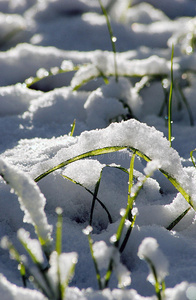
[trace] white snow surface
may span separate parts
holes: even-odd
[[[196,299],[196,214],[196,170],[189,153],[196,148],[196,104],[195,99],[196,87],[196,2],[192,0],[133,0],[131,5],[129,0],[101,0],[109,13],[116,49],[116,63],[106,23],[98,0],[0,0],[0,211],[0,238],[7,236],[21,255],[26,254],[19,240],[25,242],[42,265],[48,262],[43,250],[52,264],[47,274],[57,290],[59,280],[65,282],[73,262],[76,266],[75,273],[66,290],[66,299],[86,300],[157,299],[153,285],[147,281],[148,269],[146,264],[137,254],[149,256],[154,263],[161,280],[166,279],[165,299],[172,300]],[[18,270],[17,262],[10,259],[8,251],[0,248],[0,296],[1,300],[48,299],[28,281],[25,289]],[[145,175],[154,172],[151,178],[147,179],[140,191],[133,206],[133,215],[137,210],[137,216],[125,249],[121,253],[111,245],[111,237],[115,238],[121,218],[121,213],[127,206],[130,162],[134,148],[137,152],[134,164],[134,187],[140,187]],[[114,269],[107,288],[99,291],[87,237],[83,232],[91,220],[93,248],[103,279],[109,260],[113,257]],[[170,85],[172,44],[174,47],[173,67],[174,83],[172,103],[172,148],[168,139],[167,106]],[[59,257],[55,251],[55,241],[57,216],[55,211],[58,206],[63,209],[62,253]],[[168,227],[188,208],[192,206],[184,217],[169,231]],[[62,163],[59,167],[36,183],[35,178]],[[121,242],[130,223],[127,219],[122,233]],[[70,134],[73,121],[76,120],[74,133]],[[31,86],[27,86],[36,77],[40,79]],[[148,164],[141,156],[151,160]],[[161,172],[169,176],[173,184]],[[58,258],[60,266],[60,276],[58,272]],[[39,245],[37,233],[43,246]],[[194,163],[195,150],[192,158]],[[186,195],[186,200],[180,192]]]

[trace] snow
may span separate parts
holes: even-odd
[[[74,264],[75,271],[66,290],[66,299],[88,300],[117,299],[156,299],[154,288],[146,279],[148,275],[147,265],[137,257],[149,257],[154,264],[160,280],[166,280],[165,300],[195,299],[196,289],[196,217],[195,213],[196,203],[196,171],[190,158],[190,152],[196,148],[196,130],[192,123],[196,123],[195,85],[196,55],[195,49],[196,27],[196,5],[194,0],[150,1],[133,0],[131,7],[128,0],[102,0],[104,6],[108,9],[113,33],[115,37],[117,73],[106,21],[97,0],[0,0],[0,175],[0,197],[1,201],[0,218],[0,239],[6,236],[13,244],[21,255],[26,255],[20,241],[26,244],[41,265],[45,266],[48,256],[51,265],[47,274],[57,294],[58,280],[64,285]],[[25,290],[17,268],[17,262],[10,259],[8,251],[0,248],[0,294],[2,299],[16,300],[23,299],[47,299],[29,280]],[[146,175],[152,176],[146,179],[133,205],[132,214],[136,219],[124,251],[120,253],[113,244],[119,224],[127,205],[130,162],[133,149],[137,150],[133,173],[134,181],[131,193],[140,186]],[[90,234],[93,241],[93,249],[103,280],[109,261],[113,259],[114,269],[107,288],[100,292],[86,234]],[[172,109],[172,148],[168,140],[167,107],[164,103],[170,88],[171,49],[174,43],[174,85]],[[56,228],[57,216],[55,212],[57,207],[63,208],[62,254],[58,255],[55,251]],[[191,209],[171,231],[165,229],[191,205]],[[62,163],[59,167],[35,184],[34,178]],[[88,227],[93,203],[93,194],[97,191],[91,227]],[[126,220],[121,242],[131,221]],[[69,132],[75,119],[76,126],[72,137]],[[153,283],[151,272],[148,279]],[[177,190],[167,177],[177,186]],[[100,155],[100,148],[105,154]]]
[[[138,251],[138,255],[140,259],[146,260],[148,263],[148,259],[151,262],[156,271],[157,279],[159,283],[161,283],[169,273],[168,266],[168,262],[166,258],[159,248],[159,246],[157,242],[154,238],[149,238],[144,239],[139,247]],[[155,280],[153,272],[150,265],[150,272],[147,278],[147,280],[151,282],[153,284],[155,284]]]

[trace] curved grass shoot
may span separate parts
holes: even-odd
[[[130,146],[126,145],[127,146],[114,146],[101,148],[92,150],[81,154],[71,158],[46,171],[34,179],[36,183],[51,173],[55,171],[68,165],[69,164],[74,162],[88,157],[101,155],[103,154],[110,153],[125,149],[129,149],[136,153],[138,156],[142,158],[148,162],[151,160],[149,157],[137,149],[134,148]],[[183,196],[190,205],[195,209],[191,197],[185,190],[181,185],[175,178],[175,177],[171,175],[166,171],[160,168],[159,170],[163,173],[163,174],[174,186]]]
[[[196,168],[195,160],[193,156],[193,152],[195,152],[196,150],[196,149],[195,149],[191,151],[190,154],[191,160],[193,164],[194,167]]]

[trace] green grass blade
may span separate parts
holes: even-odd
[[[75,118],[71,126],[71,130],[69,134],[67,135],[72,136],[73,136],[75,128],[76,120]]]
[[[177,180],[170,175],[165,171],[163,169],[159,169],[162,173],[174,186],[183,196],[186,200],[192,207],[195,211],[195,208],[192,201],[191,197],[182,187]]]
[[[191,159],[194,167],[196,167],[195,161],[193,156],[193,152],[195,152],[196,150],[196,149],[195,149],[191,151],[190,154]]]
[[[90,232],[92,231],[92,227],[91,226],[87,226],[87,228],[83,230],[83,232],[86,236],[87,234],[89,245],[91,256],[93,260],[94,265],[96,273],[96,276],[98,284],[99,289],[102,290],[103,288],[101,278],[100,272],[98,266],[96,259],[94,255],[93,246],[93,241],[91,237]]]
[[[96,198],[97,202],[98,201],[105,211],[107,213],[108,217],[110,223],[114,223],[113,222],[112,218],[107,208],[101,200],[97,197]],[[92,195],[94,195],[94,193],[87,188],[83,186],[83,185],[67,176],[63,175],[62,175],[63,177],[78,185],[82,187],[88,192]]]
[[[19,269],[23,284],[23,285],[26,289],[27,285],[27,282],[26,269],[23,263],[21,263],[18,265],[18,269]]]
[[[170,143],[170,147],[172,144],[172,102],[173,86],[173,61],[174,51],[174,47],[172,44],[171,64],[171,82],[169,95],[168,110],[168,139]]]
[[[64,300],[62,299],[66,299],[66,288],[67,288],[71,278],[73,277],[75,271],[76,263],[75,261],[72,265],[71,270],[70,268],[69,273],[66,281],[60,284],[61,295],[61,299]]]
[[[19,240],[22,245],[27,252],[31,258],[34,264],[38,265],[40,268],[40,263],[38,261],[36,257],[32,252],[31,249],[29,249],[28,245],[24,241],[19,238]]]
[[[11,258],[17,261],[18,265],[18,270],[20,271],[21,279],[22,277],[23,286],[26,287],[27,285],[26,267],[25,266],[18,251],[16,249],[12,243],[8,238],[7,236],[6,236],[1,239],[1,247],[4,249],[9,251],[10,255]]]
[[[127,230],[126,234],[122,243],[119,249],[119,251],[121,254],[124,250],[128,241],[134,225],[135,224],[136,216],[137,215],[133,216],[133,218],[129,227]]]
[[[144,258],[147,262],[148,263],[150,268],[152,271],[155,281],[155,286],[154,284],[156,294],[158,299],[158,300],[162,300],[161,291],[161,286],[159,282],[158,281],[157,273],[154,265],[151,260],[147,257],[144,257]],[[165,288],[165,283],[164,286]]]
[[[114,146],[112,147],[106,147],[89,151],[85,153],[79,155],[69,159],[70,160],[65,161],[54,167],[45,172],[36,178],[35,177],[35,182],[37,182],[44,178],[44,177],[57,170],[75,161],[79,161],[78,160],[93,156],[101,155],[103,154],[115,152],[124,149],[128,147],[124,146]]]
[[[190,126],[194,126],[194,120],[192,112],[188,102],[184,94],[182,89],[178,83],[176,82],[175,81],[175,86],[176,86],[179,92],[183,102],[184,102],[185,105],[189,116]]]
[[[131,195],[131,191],[133,184],[133,176],[134,166],[135,156],[136,156],[135,152],[134,152],[131,159],[130,164],[129,176],[128,189],[128,199],[127,203],[129,207],[130,210],[130,212],[133,206],[132,198]]]
[[[181,221],[184,216],[188,213],[191,208],[190,206],[188,209],[187,209],[174,220],[166,229],[170,231],[171,230]]]
[[[126,219],[130,219],[130,214],[132,207],[131,190],[133,183],[133,172],[135,157],[135,155],[137,154],[133,153],[130,163],[129,177],[128,190],[128,196],[127,207],[125,213],[122,217],[116,233],[116,240],[114,244],[118,249],[119,245],[120,239],[121,238],[123,229],[125,224]]]
[[[69,69],[71,68],[66,69],[56,68],[58,69],[55,73],[51,70],[46,70],[46,75],[45,75],[42,77],[41,78],[37,76],[35,77],[30,77],[26,79],[24,83],[26,87],[30,87],[34,84],[44,79],[45,78],[60,74],[69,72],[76,71],[79,69],[79,66],[73,66],[73,68]]]
[[[104,285],[104,289],[108,287],[109,281],[111,277],[113,269],[113,264],[114,262],[112,258],[109,263],[109,265],[104,279],[105,279]]]
[[[61,168],[62,168],[71,163],[87,157],[96,156],[100,155],[114,152],[125,149],[129,149],[136,153],[136,155],[137,155],[142,158],[148,162],[152,160],[146,155],[137,149],[134,148],[126,145],[127,146],[118,146],[106,147],[98,149],[95,149],[79,155],[69,159],[52,168],[35,178],[35,182],[39,181],[51,173]],[[159,169],[163,174],[174,186],[183,196],[186,200],[193,208],[195,211],[195,208],[191,199],[191,196],[185,191],[177,180],[165,171],[163,169]]]
[[[99,3],[103,13],[106,19],[108,29],[109,33],[112,46],[112,48],[114,56],[114,60],[115,76],[116,82],[118,82],[118,72],[117,68],[116,51],[116,45],[115,47],[116,38],[113,34],[112,28],[110,22],[107,12],[104,6],[103,5],[101,0],[99,0]]]
[[[60,255],[62,251],[62,233],[63,219],[62,214],[63,212],[61,208],[59,206],[57,209],[56,207],[56,212],[58,216],[57,222],[56,225],[56,253],[57,251],[58,255]]]

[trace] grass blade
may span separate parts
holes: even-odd
[[[62,214],[63,212],[61,208],[59,206],[57,209],[56,207],[56,212],[58,216],[56,227],[56,253],[57,251],[58,255],[60,255],[62,251],[62,231],[63,219]]]
[[[75,118],[71,126],[71,130],[69,134],[67,135],[72,136],[73,136],[75,128],[76,120]]]
[[[195,153],[196,149],[195,149],[191,151],[190,154],[191,159],[194,167],[196,167],[195,161],[193,157],[193,153],[194,151]]]
[[[96,199],[106,212],[108,216],[109,222],[112,223],[113,223],[112,218],[107,208],[101,200],[97,197],[96,198]],[[94,195],[94,193],[89,190],[89,189],[83,186],[83,185],[76,181],[68,177],[69,176],[62,175],[63,177],[78,185],[80,185],[82,187],[88,192],[92,195]]]
[[[96,273],[96,276],[99,288],[101,291],[103,288],[101,278],[101,277],[98,266],[96,259],[94,255],[93,246],[93,241],[90,234],[92,230],[92,227],[91,226],[87,226],[87,228],[83,230],[83,232],[86,236],[87,234],[89,245],[90,250],[94,265]]]
[[[95,149],[79,155],[69,159],[50,169],[40,175],[34,179],[36,183],[51,173],[59,169],[64,167],[69,164],[78,160],[89,157],[94,156],[110,153],[125,149],[129,149],[133,151],[137,155],[142,158],[148,162],[152,160],[146,155],[137,149],[134,148],[126,145],[127,146],[118,146],[106,147],[98,149]],[[174,186],[183,196],[186,200],[193,208],[195,211],[195,208],[191,199],[191,196],[185,191],[177,180],[165,171],[163,169],[159,169],[162,173]]]
[[[32,86],[34,84],[44,79],[45,78],[60,74],[69,72],[76,71],[79,69],[79,66],[73,66],[71,67],[70,67],[66,69],[58,68],[59,67],[55,68],[53,68],[57,71],[54,72],[52,67],[51,71],[50,69],[49,71],[45,70],[45,75],[44,75],[41,77],[38,76],[34,77],[30,77],[26,79],[24,83],[28,88]]]
[[[92,156],[102,155],[103,154],[115,152],[123,149],[128,148],[125,146],[115,146],[111,147],[106,147],[98,149],[92,150],[69,159],[70,160],[65,161],[54,167],[45,172],[36,178],[35,177],[35,182],[37,182],[44,178],[44,177],[57,170],[75,161]]]
[[[176,86],[178,90],[183,102],[184,102],[185,105],[189,116],[190,126],[194,126],[194,120],[191,109],[187,100],[184,94],[182,89],[178,83],[176,82],[175,81],[175,86]]]
[[[166,229],[170,231],[171,230],[181,221],[184,216],[188,213],[191,208],[190,206],[188,209],[187,209],[174,220]]]
[[[95,201],[96,201],[99,188],[102,175],[102,171],[101,170],[100,176],[95,186],[94,192],[93,194],[93,198],[91,208],[90,216],[90,220],[89,222],[90,226],[92,225],[93,211],[94,213]]]
[[[115,75],[115,79],[117,83],[118,81],[118,73],[117,68],[116,51],[116,45],[115,47],[116,38],[113,34],[112,28],[110,22],[107,12],[104,6],[103,5],[101,0],[99,0],[99,3],[103,13],[106,19],[108,30],[110,35],[111,45],[112,43],[112,48],[114,56],[114,61]]]
[[[172,143],[172,102],[173,86],[173,61],[174,51],[174,47],[172,44],[171,64],[171,82],[169,95],[168,110],[168,139],[170,143],[170,147]]]

